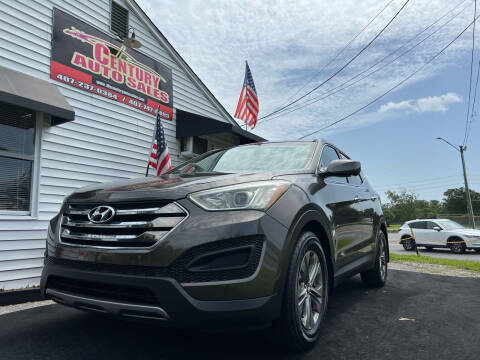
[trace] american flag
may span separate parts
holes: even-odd
[[[236,111],[234,117],[242,120],[252,128],[252,129],[256,126],[259,107],[256,89],[250,69],[246,61],[246,66],[244,82],[237,106]]]
[[[158,110],[156,118],[156,122],[155,139],[154,138],[152,149],[149,160],[149,166],[153,167],[156,171],[156,175],[159,176],[173,168],[172,165],[164,132],[159,111]]]

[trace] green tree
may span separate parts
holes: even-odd
[[[416,218],[417,199],[417,195],[411,192],[403,191],[399,193],[392,191],[387,191],[386,193],[389,203],[386,207],[393,216],[392,223],[402,223],[408,220]]]
[[[444,212],[451,214],[464,214],[468,213],[466,199],[466,193],[464,187],[457,188],[453,188],[449,189],[444,192],[444,197],[443,201],[444,205]],[[473,208],[476,215],[480,214],[480,193],[470,190]]]

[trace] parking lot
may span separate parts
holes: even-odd
[[[358,276],[338,287],[331,299],[328,316],[320,340],[310,353],[294,354],[287,352],[262,332],[225,334],[185,332],[164,329],[149,325],[122,322],[115,320],[97,317],[55,304],[6,314],[0,316],[0,347],[2,360],[13,359],[194,359],[202,358],[215,359],[433,359],[478,359],[480,347],[480,279],[462,278],[390,270],[388,285],[382,289],[372,290],[364,287]]]

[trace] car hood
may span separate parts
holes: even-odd
[[[91,185],[77,190],[68,197],[67,201],[78,203],[82,202],[95,203],[103,202],[107,203],[112,202],[136,202],[158,200],[177,200],[186,197],[189,193],[224,186],[254,181],[269,180],[280,174],[273,173],[252,173],[250,174],[202,174],[188,175],[168,174],[157,177],[146,177],[103,183]]]
[[[455,230],[451,230],[451,232],[453,232],[464,235],[479,236],[480,238],[480,230],[468,229],[457,229]]]

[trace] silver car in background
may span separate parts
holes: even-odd
[[[415,245],[424,247],[428,250],[435,248],[449,248],[453,253],[460,254],[465,253],[467,249],[472,249],[480,253],[480,230],[470,229],[466,228],[460,224],[448,219],[418,219],[405,222],[399,230],[400,242],[403,246],[405,250],[410,251],[415,249]]]

